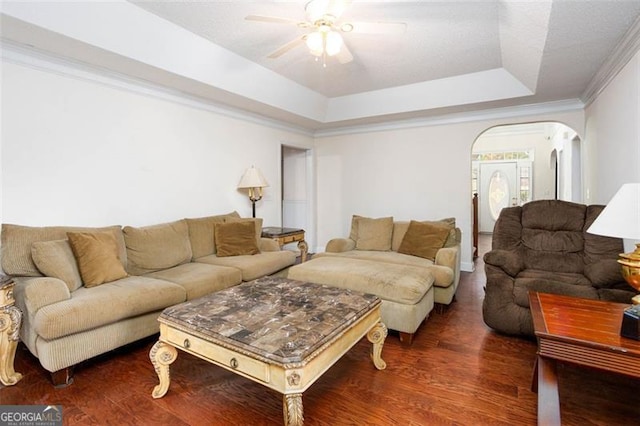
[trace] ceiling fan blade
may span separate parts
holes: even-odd
[[[296,47],[304,42],[304,37],[306,36],[301,36],[285,44],[270,54],[269,53],[268,58],[274,59],[279,57]]]
[[[343,43],[338,54],[335,56],[339,63],[344,64],[348,63],[352,61],[353,61],[353,56],[347,47],[346,44]]]
[[[407,25],[406,23],[380,22],[348,22],[350,23],[345,23],[340,26],[341,31],[346,32],[350,32],[364,34],[402,34],[406,31]]]
[[[259,15],[247,15],[244,20],[253,21],[271,23],[286,24],[290,24],[298,26],[302,28],[306,28],[310,26],[310,24],[306,22],[302,21],[295,20],[287,18],[276,17]]]

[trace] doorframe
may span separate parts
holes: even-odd
[[[307,229],[305,229],[305,240],[310,248],[310,252],[313,253],[317,238],[316,199],[317,199],[316,192],[315,154],[314,147],[303,146],[292,143],[281,141],[278,154],[279,162],[279,170],[281,183],[280,200],[280,226],[283,226],[284,215],[283,211],[284,191],[283,149],[284,148],[291,148],[305,152],[306,190],[307,199],[306,200],[306,215]]]

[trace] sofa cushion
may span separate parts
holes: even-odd
[[[184,220],[187,222],[192,252],[192,257],[196,258],[216,253],[216,248],[214,238],[214,228],[215,224],[224,222],[226,218],[231,217],[240,218],[240,215],[236,211],[226,214],[197,218],[188,218]]]
[[[339,287],[376,295],[382,299],[404,304],[417,304],[432,287],[433,278],[429,272],[422,268],[403,265],[388,264],[364,260],[328,256],[316,258],[304,263],[294,266],[288,270],[288,278],[296,280],[306,281]]]
[[[216,255],[210,255],[195,259],[195,262],[207,263],[209,264],[233,267],[239,269],[242,273],[242,281],[248,281],[268,275],[283,269],[294,264],[296,256],[292,251],[284,250],[273,252],[264,252],[254,255],[244,255],[228,257],[219,257]]]
[[[50,340],[113,323],[128,318],[160,310],[186,300],[186,291],[181,285],[147,277],[130,276],[122,279],[91,288],[82,287],[73,293],[71,299],[48,305],[43,307],[35,313],[32,325],[36,333],[45,340]]]
[[[1,239],[0,247],[2,252],[1,257],[3,271],[7,274],[17,276],[42,276],[42,274],[38,269],[33,261],[31,254],[31,247],[34,242],[66,239],[66,232],[84,232],[107,231],[113,232],[118,243],[119,251],[119,256],[124,266],[126,266],[127,256],[122,231],[120,226],[114,226],[99,228],[54,226],[50,227],[33,227],[9,224],[3,224],[0,235]]]
[[[123,227],[123,231],[127,252],[128,260],[127,271],[133,275],[142,275],[171,267],[191,261],[192,255],[188,227],[185,219],[173,222],[138,228],[127,226]]]
[[[408,229],[398,250],[399,253],[421,257],[435,261],[436,255],[439,249],[443,248],[445,242],[450,232],[450,227],[441,225],[411,221]]]
[[[91,287],[126,277],[128,275],[118,257],[118,249],[116,240],[111,232],[100,232],[84,233],[68,232],[67,235],[79,269],[85,287]]]
[[[391,241],[393,229],[393,217],[375,218],[368,218],[362,217],[357,220],[357,227],[358,231],[356,240],[356,250],[370,250],[387,251],[391,249]]]
[[[372,261],[382,264],[392,264],[424,268],[434,277],[434,286],[445,288],[452,285],[455,277],[453,269],[447,266],[435,265],[432,260],[410,255],[399,253],[392,251],[387,252],[375,251],[367,251],[354,250],[350,251],[337,253],[323,252],[314,254],[313,259],[324,257],[334,257]]]
[[[255,234],[255,224],[251,222],[243,221],[238,222],[218,223],[215,226],[216,256],[221,257],[244,255],[251,255],[260,253]]]
[[[165,270],[154,272],[144,276],[161,279],[181,285],[186,291],[186,298],[189,300],[242,283],[242,274],[239,269],[228,267],[195,262],[179,265]]]
[[[33,242],[31,250],[32,258],[39,271],[45,276],[50,277],[57,278],[65,282],[70,291],[74,291],[82,286],[82,281],[73,252],[69,244],[68,240],[54,240],[50,241]]]

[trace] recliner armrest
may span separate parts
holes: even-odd
[[[495,249],[486,253],[483,258],[485,264],[494,266],[500,268],[508,275],[515,278],[519,272],[524,268],[524,262],[522,257],[518,251],[510,251],[499,249]]]
[[[354,250],[356,246],[356,242],[354,240],[347,238],[336,238],[330,240],[327,244],[325,250],[327,252],[332,252],[336,253]]]

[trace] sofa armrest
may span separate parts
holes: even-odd
[[[281,249],[277,241],[274,240],[269,238],[260,238],[259,244],[259,248],[261,252],[269,252],[280,251]]]
[[[336,238],[330,240],[327,244],[325,250],[327,252],[332,252],[336,253],[349,251],[354,250],[356,246],[356,242],[354,240],[347,238]]]
[[[60,302],[71,298],[71,294],[65,282],[59,279],[50,277],[18,277],[13,279],[15,283],[14,292],[17,305],[22,308],[27,310],[28,314],[33,315],[40,309],[45,306]]]
[[[486,265],[490,265],[501,269],[508,275],[515,278],[519,272],[524,268],[524,264],[523,259],[519,252],[515,251],[510,251],[499,249],[495,249],[486,253],[483,258]]]
[[[455,247],[451,247],[439,249],[436,255],[434,263],[435,265],[446,266],[450,268],[455,271],[457,267],[457,262],[459,249],[459,245]]]

